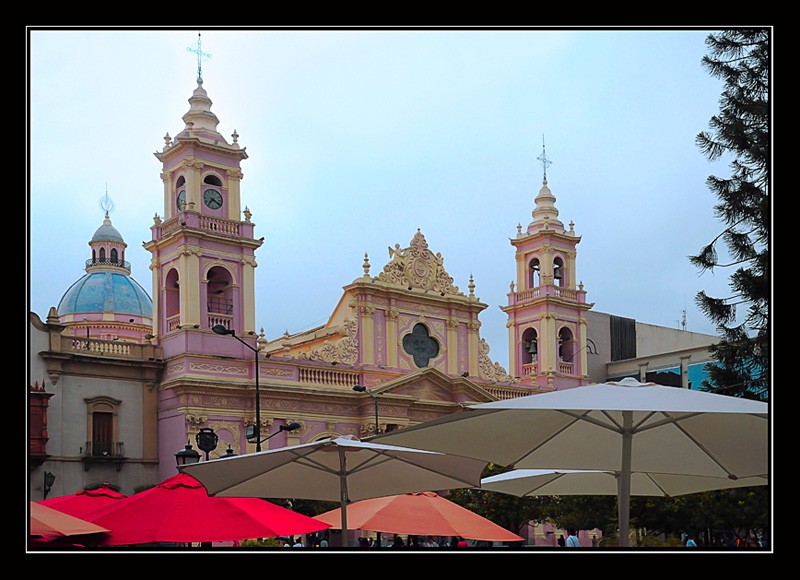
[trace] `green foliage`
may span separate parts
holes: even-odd
[[[276,539],[278,538],[271,537],[267,538],[255,539],[250,539],[244,540],[238,544],[242,547],[281,547],[281,543]]]
[[[333,502],[317,500],[293,499],[273,499],[272,502],[306,516],[313,517],[340,507],[339,502]]]
[[[710,176],[705,183],[719,200],[714,213],[724,224],[724,230],[689,261],[702,271],[718,268],[735,268],[729,279],[730,297],[716,298],[699,291],[695,299],[698,306],[716,325],[722,340],[710,349],[717,363],[708,365],[709,380],[703,381],[701,388],[723,394],[768,400],[770,347],[769,310],[771,289],[769,244],[770,240],[771,208],[769,193],[771,160],[769,83],[771,42],[769,29],[740,28],[718,32],[707,37],[708,54],[701,62],[712,76],[723,79],[725,86],[720,102],[720,112],[709,120],[710,130],[699,133],[695,142],[710,161],[727,154],[732,157],[730,178]],[[717,242],[724,242],[729,258],[723,261],[718,255]]]

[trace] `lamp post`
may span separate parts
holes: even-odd
[[[217,448],[218,440],[218,436],[212,428],[205,427],[200,429],[196,436],[196,442],[198,446],[205,454],[205,460],[208,461],[210,452]]]
[[[49,471],[45,471],[44,474],[43,499],[47,499],[47,495],[51,490],[53,485],[56,478],[55,474]]]
[[[220,458],[225,458],[234,457],[238,455],[233,451],[233,450],[230,445],[228,443],[228,447],[223,455],[220,455]]]
[[[353,391],[366,393],[368,395],[374,400],[375,414],[375,435],[377,435],[379,431],[378,403],[377,397],[367,390],[364,386],[360,385],[356,385],[353,387]]]
[[[291,422],[289,423],[280,425],[277,431],[264,438],[261,442],[264,442],[270,439],[276,435],[284,431],[293,431],[298,429],[302,426],[297,422]]]
[[[198,463],[200,459],[200,454],[192,448],[191,444],[188,440],[186,447],[175,454],[177,466],[189,465]]]
[[[261,452],[260,424],[261,422],[260,413],[260,401],[259,380],[258,349],[250,345],[237,336],[234,330],[228,328],[221,324],[217,324],[212,327],[213,332],[220,335],[231,335],[241,343],[254,352],[255,364],[255,406],[256,422],[254,435],[256,440],[256,452]]]

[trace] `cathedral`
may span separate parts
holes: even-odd
[[[365,254],[361,271],[354,272],[324,325],[267,341],[255,316],[257,253],[263,241],[249,212],[241,164],[249,159],[236,131],[228,139],[217,131],[218,120],[200,74],[177,133],[165,135],[157,157],[163,190],[140,203],[152,203],[156,211],[145,248],[151,255],[151,281],[133,280],[123,235],[114,227],[108,212],[90,240],[84,275],[66,288],[61,301],[46,313],[29,313],[28,486],[31,501],[65,494],[106,482],[128,495],[176,474],[176,463],[190,453],[207,460],[345,435],[361,438],[406,427],[457,411],[464,406],[630,377],[689,388],[693,374],[709,360],[708,347],[717,337],[646,324],[595,311],[577,274],[577,247],[581,239],[572,225],[562,223],[545,171],[527,227],[519,225],[510,241],[516,258],[507,268],[513,278],[503,310],[507,315],[508,345],[491,345],[508,351],[508,369],[491,360],[489,344],[480,336],[480,314],[489,306],[476,298],[472,278],[466,288],[458,288],[446,269],[446,257],[429,246],[423,231],[410,229],[406,240],[385,240],[390,252],[384,264]]]

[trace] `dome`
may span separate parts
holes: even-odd
[[[144,289],[131,277],[122,273],[114,271],[96,271],[84,275],[71,286],[63,296],[57,308],[59,316],[67,314],[107,312],[142,316],[148,318],[152,318],[152,300]],[[106,227],[102,226],[95,237]],[[112,226],[111,230],[116,231]]]
[[[91,242],[100,241],[114,241],[124,243],[124,241],[121,235],[118,231],[111,223],[107,216],[103,224],[97,230],[92,238]]]

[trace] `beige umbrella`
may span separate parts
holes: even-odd
[[[341,529],[346,540],[348,530],[347,505],[352,501],[419,491],[432,491],[479,486],[481,474],[488,462],[472,458],[454,456],[441,453],[362,441],[351,437],[324,438],[318,441],[184,466],[178,468],[201,482],[211,496],[238,497],[290,498],[339,501],[342,512]]]
[[[47,540],[65,536],[77,536],[89,534],[100,534],[107,533],[111,530],[30,500],[29,527],[29,537],[40,537]]]
[[[621,546],[628,546],[631,481],[632,473],[662,473],[727,479],[768,478],[769,432],[768,407],[766,403],[676,387],[668,387],[624,378],[619,382],[597,384],[475,405],[445,417],[373,438],[372,442],[406,446],[474,457],[506,467],[521,469],[572,469],[612,471],[616,474]]]
[[[617,495],[619,473],[612,471],[590,470],[553,470],[519,469],[482,479],[481,486],[483,490],[499,492],[520,497],[530,496],[571,495]],[[737,479],[673,474],[651,473],[631,473],[630,496],[648,496],[673,497],[706,491],[768,485],[768,477],[750,477]]]

